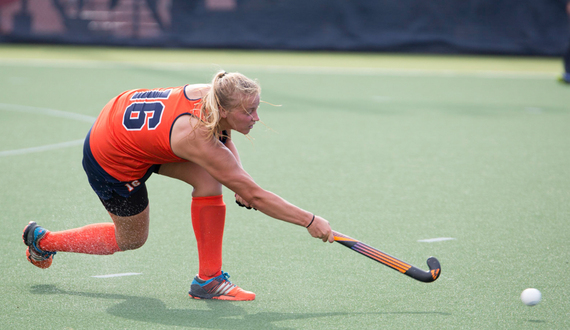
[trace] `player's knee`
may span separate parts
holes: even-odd
[[[141,247],[145,244],[148,237],[148,235],[144,235],[146,236],[143,236],[131,238],[129,240],[121,242],[117,242],[119,246],[119,247],[122,251],[133,250],[137,249]]]
[[[210,182],[210,183],[206,185],[196,186],[194,187],[192,195],[195,197],[200,196],[217,196],[222,194],[222,185],[216,181],[217,182]]]

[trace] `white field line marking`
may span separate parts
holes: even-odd
[[[258,70],[271,73],[298,74],[335,74],[359,76],[375,76],[379,75],[390,76],[413,76],[462,77],[499,78],[507,78],[516,79],[520,78],[535,79],[553,79],[557,74],[543,71],[528,72],[497,70],[475,70],[471,71],[465,70],[411,69],[374,68],[368,67],[329,67],[307,66],[266,65],[229,64],[224,66],[239,69]],[[0,59],[0,65],[18,65],[44,67],[96,68],[105,68],[114,69],[118,68],[139,67],[150,68],[158,70],[177,70],[186,69],[218,70],[222,67],[217,64],[201,64],[162,62],[147,63],[143,62],[115,61],[73,60],[46,60],[32,59],[28,60],[12,59]]]
[[[0,109],[2,110],[29,113],[46,115],[50,116],[76,120],[90,123],[94,122],[96,118],[91,116],[85,115],[53,109],[36,107],[11,104],[0,103]]]
[[[84,143],[84,139],[79,139],[81,140],[77,140],[48,145],[41,146],[21,149],[12,150],[4,151],[0,151],[0,157],[26,154],[51,150],[81,145]]]
[[[46,108],[0,103],[0,110],[3,110],[29,113],[45,115],[76,120],[91,123],[95,122],[95,117],[79,114],[57,110]],[[0,157],[18,155],[26,154],[45,151],[81,145],[82,145],[84,141],[83,139],[77,140],[35,147],[4,151],[0,151]]]
[[[528,113],[535,114],[539,114],[543,113],[543,109],[542,108],[534,107],[526,107],[525,109]]]
[[[438,242],[442,241],[455,240],[455,238],[445,237],[439,237],[441,238],[436,238],[426,239],[418,240],[418,242],[423,242],[427,243]]]
[[[129,276],[140,275],[143,273],[121,273],[117,274],[99,275],[92,276],[90,277],[97,278],[107,278],[118,277]]]

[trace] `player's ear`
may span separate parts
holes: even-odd
[[[219,108],[219,113],[221,118],[226,118],[228,113],[224,108],[220,107]]]

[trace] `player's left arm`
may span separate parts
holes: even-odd
[[[225,143],[225,145],[231,152],[234,156],[237,161],[238,165],[243,168],[239,155],[237,148],[233,142],[231,138],[231,131],[230,129],[227,133],[227,139]],[[253,208],[242,197],[237,194],[235,194],[235,198],[238,205],[243,206],[249,209]]]
[[[236,159],[239,165],[243,168],[239,155],[238,151],[236,147],[231,138],[231,131],[230,129],[227,133],[227,139],[225,143],[225,146],[229,149]]]

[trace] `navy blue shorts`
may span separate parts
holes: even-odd
[[[83,167],[87,175],[89,183],[107,210],[111,213],[120,216],[132,216],[141,213],[149,205],[148,196],[145,183],[152,173],[158,173],[160,165],[152,165],[142,178],[129,182],[122,182],[114,178],[105,171],[96,161],[90,149],[89,139],[91,131],[90,130],[84,142],[83,157]]]

